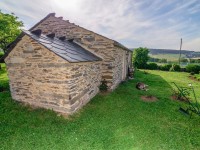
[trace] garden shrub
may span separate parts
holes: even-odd
[[[174,66],[174,70],[177,71],[181,71],[181,69],[180,65],[176,64]]]
[[[193,73],[198,74],[200,70],[200,66],[199,65],[189,64],[186,66],[186,71],[192,73],[190,72],[195,72]]]
[[[178,73],[181,69],[180,65],[174,64],[173,64],[169,71],[178,71]]]
[[[167,64],[165,65],[159,66],[159,69],[165,71],[169,71],[172,66],[171,64]]]
[[[190,75],[194,75],[195,73],[194,72],[190,72]]]
[[[158,69],[158,65],[155,63],[150,63],[147,65],[147,69],[152,70],[157,70]]]
[[[107,82],[105,79],[102,81],[101,80],[101,84],[99,88],[101,92],[102,90],[104,92],[108,90]]]
[[[186,72],[186,68],[180,68],[181,73],[182,72]]]

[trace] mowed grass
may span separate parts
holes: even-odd
[[[172,92],[172,86],[171,82],[175,81],[178,84],[184,86],[191,82],[193,83],[200,98],[199,88],[200,90],[200,83],[194,81],[189,79],[187,73],[177,73],[157,71],[148,71],[147,75],[142,71],[137,71],[135,77],[135,79],[121,84],[115,91],[107,95],[98,95],[80,111],[67,119],[57,116],[57,114],[50,110],[38,109],[31,109],[30,107],[26,107],[12,100],[9,91],[0,93],[0,149],[10,150],[14,149],[19,150],[41,150],[47,150],[51,149],[56,150],[61,150],[65,149],[70,150],[109,150],[113,149],[120,150],[127,150],[131,149],[135,150],[156,150],[160,149],[165,150],[200,150],[200,117],[194,115],[191,119],[185,116],[178,111],[179,107],[185,104],[170,99]],[[149,85],[149,91],[140,91],[135,89],[135,86],[138,81],[144,82]],[[152,95],[158,98],[158,102],[144,102],[139,98],[143,95]],[[6,73],[5,70],[0,72],[1,74],[0,83],[7,81]]]
[[[193,76],[195,76],[197,80],[199,80],[200,83],[200,74],[196,74]]]

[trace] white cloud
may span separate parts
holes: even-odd
[[[192,39],[188,41],[183,42],[183,45],[185,49],[197,50],[200,51],[200,37],[198,38]],[[192,48],[194,49],[191,49]]]
[[[46,1],[36,0],[32,1],[22,0],[15,1],[7,0],[0,1],[0,9],[9,12],[14,12],[24,21],[26,26],[30,27],[51,12],[56,12],[57,16],[62,16],[66,19],[79,25],[121,42],[128,47],[136,47],[141,46],[155,48],[166,48],[177,49],[179,48],[180,38],[187,41],[183,47],[185,49],[200,50],[200,41],[199,43],[200,32],[197,31],[200,25],[200,20],[191,18],[199,13],[200,2],[196,0],[190,0],[192,1],[184,0],[181,1],[177,0],[173,1],[153,0],[146,1],[130,0],[103,0],[99,1],[95,0],[52,0]]]

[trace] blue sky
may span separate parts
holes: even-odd
[[[180,42],[180,38],[183,38],[183,49],[187,49],[191,50],[200,51],[200,0],[127,0],[56,0],[34,0],[30,1],[26,0],[0,0],[0,9],[4,12],[9,13],[13,12],[24,22],[26,30],[28,29],[47,15],[48,13],[55,12],[57,16],[63,16],[67,20],[81,26],[118,41],[130,48],[139,46],[151,48],[179,49]]]

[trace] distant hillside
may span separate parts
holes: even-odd
[[[149,49],[151,54],[155,55],[156,54],[178,54],[181,52],[178,50],[164,49]],[[184,50],[182,50],[181,53],[183,54],[187,54],[194,53],[194,51]]]
[[[168,54],[179,54],[180,52],[179,50],[167,49],[153,49],[149,48],[150,54],[153,55]],[[181,51],[182,55],[185,55],[186,58],[193,58],[200,57],[200,52],[198,52],[187,50],[183,50]],[[134,47],[132,50],[134,51]]]

